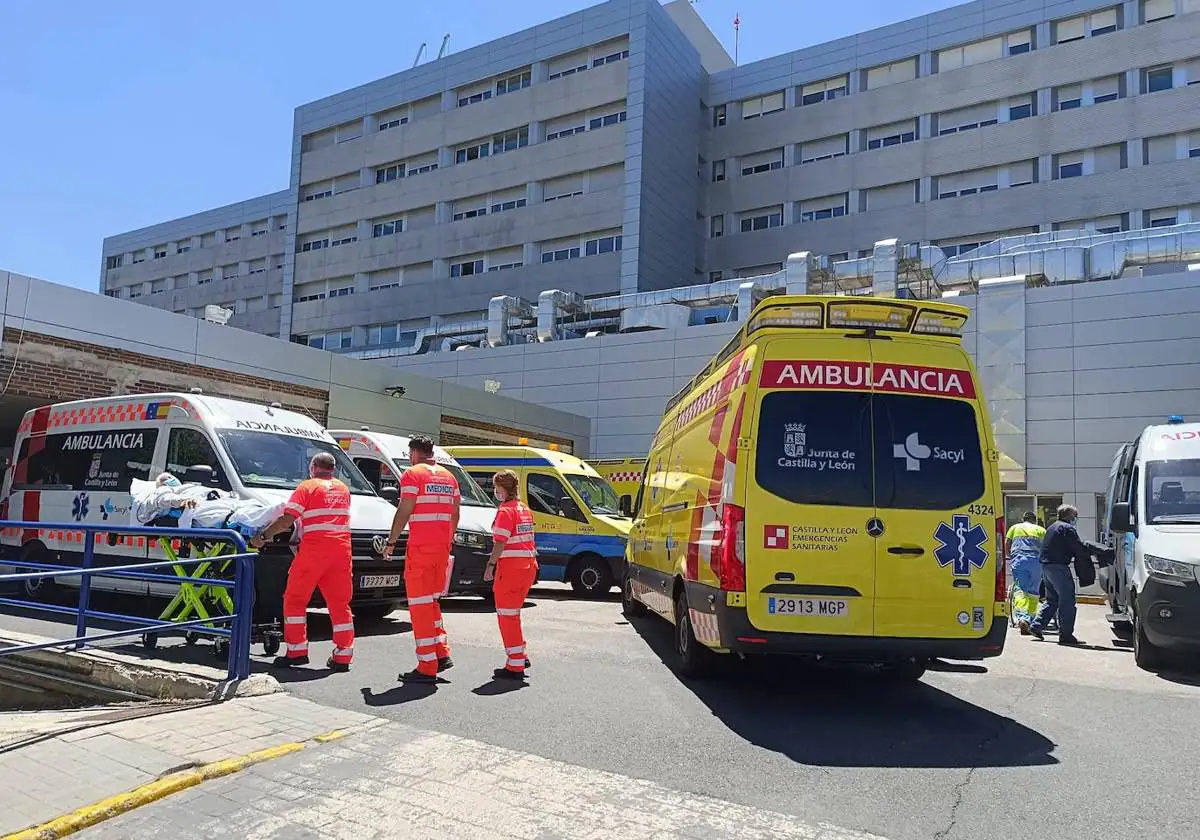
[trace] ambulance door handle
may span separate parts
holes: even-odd
[[[907,555],[916,556],[923,555],[925,551],[921,546],[892,546],[887,549],[889,553],[899,555]]]

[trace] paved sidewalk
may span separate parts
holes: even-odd
[[[194,705],[156,715],[112,723],[104,723],[102,713],[96,709],[97,726],[65,733],[0,753],[0,835],[35,825],[148,783],[169,773],[293,742],[305,741],[337,729],[349,733],[379,723],[378,719],[348,711],[332,709],[284,694],[231,700],[220,704]],[[28,715],[0,715],[0,730],[27,734],[70,721],[77,726],[86,720],[86,713],[48,713],[41,726]]]
[[[232,831],[245,840],[281,840],[403,838],[410,840],[488,840],[520,838],[531,840],[706,840],[711,837],[744,840],[872,840],[872,836],[824,825],[806,824],[798,818],[672,790],[661,785],[570,765],[465,739],[390,723],[341,740],[314,747],[187,790],[82,832],[83,840],[144,840],[223,836]],[[720,772],[720,757],[714,757],[712,772]]]

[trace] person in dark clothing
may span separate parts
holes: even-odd
[[[1081,539],[1075,525],[1078,515],[1077,507],[1065,504],[1057,508],[1057,520],[1047,528],[1042,544],[1040,559],[1046,599],[1039,607],[1037,615],[1030,626],[1030,634],[1039,639],[1043,639],[1043,631],[1048,621],[1057,616],[1060,631],[1058,645],[1078,646],[1083,643],[1074,636],[1076,613],[1076,588],[1071,566],[1076,559],[1091,563],[1093,554],[1104,551],[1102,546],[1088,543]]]

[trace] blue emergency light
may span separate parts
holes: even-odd
[[[1181,424],[1185,422],[1184,417],[1180,415],[1171,415],[1168,419],[1168,424]]]

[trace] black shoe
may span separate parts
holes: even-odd
[[[333,672],[342,673],[346,673],[350,671],[350,663],[337,662],[331,658],[327,660],[326,667]]]
[[[298,657],[278,656],[271,663],[272,667],[281,668],[289,668],[305,666],[310,663],[309,657],[306,655]]]
[[[425,674],[414,668],[411,672],[398,674],[398,681],[406,683],[425,684],[432,684],[437,683],[438,679],[436,675]]]
[[[530,661],[527,657],[524,662],[524,668],[527,670],[531,668],[531,663]]]
[[[437,671],[440,673],[447,671],[454,667],[454,663],[451,657],[447,656],[437,660]]]
[[[493,673],[494,679],[501,680],[524,681],[527,676],[522,672],[514,671],[507,668],[496,668]]]
[[[1036,626],[1031,624],[1029,630],[1029,634],[1037,639],[1041,641],[1044,640],[1044,637],[1042,629]]]
[[[1063,646],[1070,646],[1075,647],[1084,646],[1086,644],[1071,634],[1067,636],[1060,636],[1060,637],[1057,643]]]

